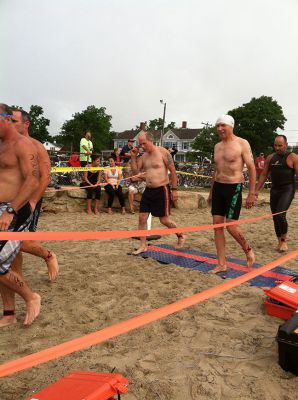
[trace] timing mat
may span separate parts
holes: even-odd
[[[163,264],[174,264],[181,267],[188,268],[202,272],[207,273],[217,265],[217,257],[213,254],[190,249],[177,249],[172,246],[164,244],[160,244],[158,245],[149,245],[148,251],[140,254],[141,257],[154,259]],[[277,281],[279,282],[292,280],[298,277],[298,273],[287,269],[282,266],[279,266],[267,272],[248,281],[250,285],[266,288],[276,287]],[[233,258],[227,256],[227,271],[216,274],[224,279],[232,279],[251,271],[246,265],[246,261]],[[255,263],[252,269],[257,269],[262,265]]]

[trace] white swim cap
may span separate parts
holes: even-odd
[[[217,125],[221,123],[224,124],[231,126],[233,129],[234,127],[235,122],[232,116],[228,115],[223,115],[221,116],[216,120],[216,124],[214,125]]]

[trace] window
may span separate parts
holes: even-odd
[[[190,145],[189,142],[183,142],[183,150],[188,150],[190,146],[188,145]]]

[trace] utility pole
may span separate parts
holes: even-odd
[[[164,105],[163,116],[162,128],[161,132],[160,141],[160,145],[162,148],[163,143],[164,129],[165,123],[166,107],[166,102],[165,102],[162,100],[160,100],[160,103]]]

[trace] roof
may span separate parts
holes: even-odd
[[[165,130],[165,134],[166,134],[171,131],[174,134],[180,139],[185,140],[189,139],[190,140],[195,139],[195,138],[198,134],[200,130],[201,129],[192,129],[184,128],[174,129],[175,128],[171,129]],[[128,130],[118,133],[114,140],[126,140],[133,139],[138,136],[141,131],[137,130]],[[154,130],[156,131],[151,131],[149,132],[153,134],[155,141],[160,140],[160,136],[161,134],[160,130]]]

